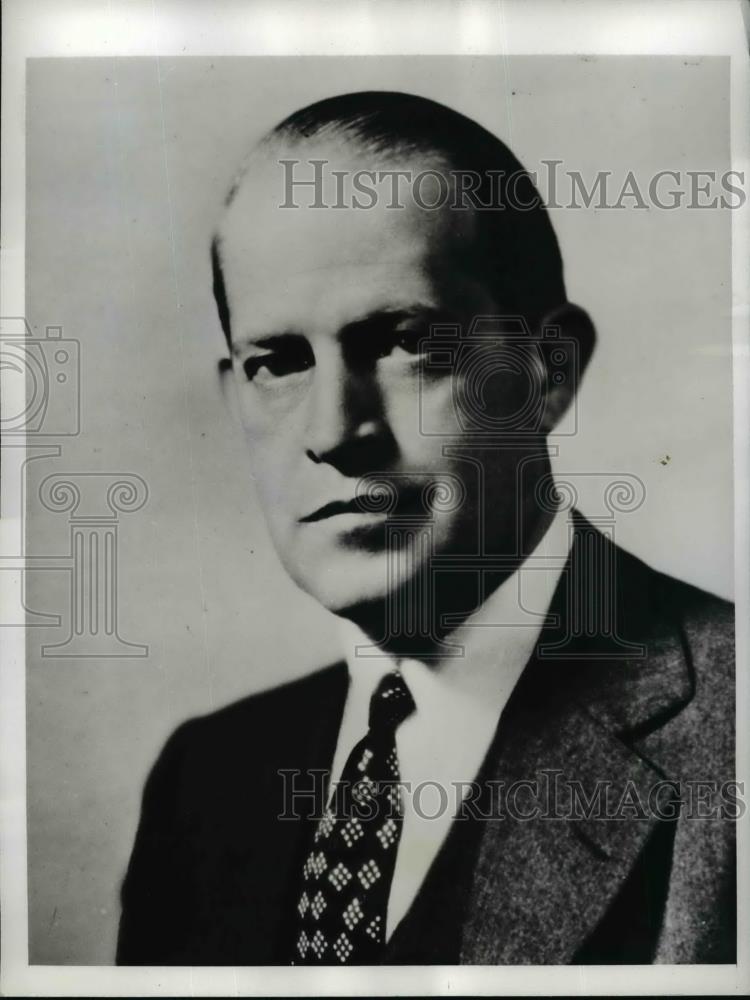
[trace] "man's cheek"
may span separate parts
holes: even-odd
[[[284,463],[279,454],[257,446],[250,454],[250,469],[259,501],[269,522],[275,523],[292,517],[292,512],[288,509],[296,493],[293,487],[292,471],[288,463]]]
[[[457,420],[450,377],[437,380],[424,380],[413,383],[409,392],[395,394],[388,399],[388,412],[390,427],[399,444],[399,451],[406,459],[423,457],[427,461],[436,454],[442,454],[442,446],[454,439],[460,432],[460,425]]]

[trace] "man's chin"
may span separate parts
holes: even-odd
[[[398,585],[398,581],[389,578],[393,575],[389,570],[389,561],[385,552],[374,553],[349,551],[338,553],[334,556],[316,559],[312,564],[296,567],[292,575],[297,585],[333,614],[343,617],[356,619],[358,609],[385,603],[389,595]]]
[[[372,580],[359,581],[351,578],[342,580],[330,579],[299,584],[303,589],[328,611],[338,616],[354,620],[359,620],[361,609],[387,603],[388,592],[386,586],[375,586]]]

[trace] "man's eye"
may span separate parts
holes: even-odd
[[[388,336],[379,347],[378,358],[386,358],[396,352],[404,352],[409,355],[416,356],[422,353],[422,344],[427,335],[425,330],[419,328],[406,330],[396,331]]]
[[[396,346],[410,354],[416,355],[422,352],[422,346],[426,336],[425,330],[420,329],[397,331],[396,338]]]
[[[307,370],[315,363],[311,352],[305,351],[278,351],[262,355],[251,356],[243,362],[243,369],[248,381],[259,380],[268,381],[281,378]]]

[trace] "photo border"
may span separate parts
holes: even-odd
[[[690,5],[661,0],[630,0],[616,4],[601,1],[439,0],[428,6],[385,0],[292,0],[283,5],[267,0],[110,1],[6,0],[3,11],[2,264],[0,291],[3,316],[25,316],[25,66],[27,57],[135,56],[372,55],[415,54],[513,55],[546,54],[651,55],[729,55],[731,86],[731,168],[750,176],[750,77],[747,42],[748,4],[742,0],[694,0]],[[189,968],[28,965],[25,652],[23,627],[6,629],[0,689],[0,886],[2,909],[2,993],[13,995],[327,995],[418,994],[441,995],[584,995],[741,993],[749,990],[750,816],[738,821],[738,966],[440,966],[296,969],[283,967]],[[750,339],[748,328],[750,293],[750,203],[732,213],[735,525],[735,581],[737,664],[750,663]],[[3,442],[2,469],[3,551],[21,551],[20,477],[26,450],[22,441]],[[737,678],[737,779],[750,783],[750,684],[744,670]],[[0,572],[0,598],[5,606],[18,605],[24,583],[21,568]],[[9,383],[3,405],[17,412]]]

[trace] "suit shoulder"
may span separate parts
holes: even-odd
[[[735,606],[733,602],[657,571],[652,571],[656,578],[656,587],[660,595],[660,603],[672,619],[678,622],[693,657],[699,659],[709,656],[713,662],[729,660],[734,663]]]
[[[649,578],[644,587],[652,610],[652,633],[657,649],[667,635],[667,643],[677,641],[689,670],[692,688],[692,711],[687,715],[702,714],[701,730],[705,739],[709,741],[709,732],[718,726],[723,729],[723,720],[732,715],[735,695],[735,606],[732,602],[642,564]]]
[[[665,647],[664,663],[681,648],[680,659],[685,662],[690,685],[689,696],[682,709],[649,737],[644,745],[649,756],[660,761],[666,771],[690,779],[724,782],[734,779],[735,648],[734,635],[735,611],[733,603],[690,584],[651,569],[652,578],[651,590],[660,603],[661,635],[671,630],[676,642],[672,647]]]
[[[733,641],[735,610],[733,602],[655,569],[633,554],[616,546],[620,581],[624,584],[623,595],[626,602],[637,606],[639,614],[645,614],[656,627],[661,623],[667,626],[678,625],[687,631],[692,639],[693,634],[708,633],[715,639],[721,637],[729,642]]]
[[[715,594],[651,568],[657,580],[657,584],[664,596],[667,603],[680,612],[682,618],[687,621],[695,620],[705,624],[713,623],[734,627],[734,603]]]
[[[263,738],[278,731],[282,718],[286,726],[294,726],[296,718],[315,710],[316,705],[329,702],[344,689],[346,682],[346,668],[344,662],[338,662],[298,678],[255,693],[212,711],[189,719],[178,726],[167,742],[164,752],[190,749],[195,744],[224,742],[238,736],[244,739],[254,732]]]

